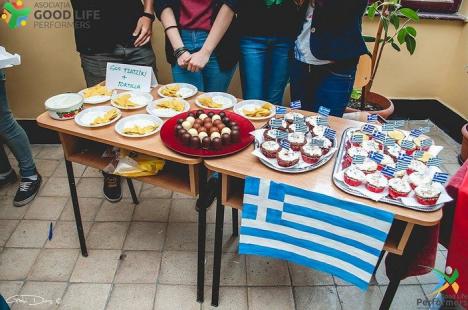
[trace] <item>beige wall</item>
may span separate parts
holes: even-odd
[[[397,53],[389,49],[384,53],[381,68],[376,79],[374,90],[393,98],[437,98],[454,111],[468,119],[468,38],[468,24],[460,21],[446,21],[424,20],[417,25],[418,35],[418,46],[415,55],[410,56],[405,52]],[[43,101],[53,95],[63,92],[76,91],[85,86],[78,55],[75,51],[73,32],[71,28],[59,29],[40,29],[34,27],[34,17],[29,19],[29,25],[21,29],[10,30],[4,24],[0,24],[0,45],[4,46],[11,52],[19,53],[22,57],[23,65],[7,70],[8,92],[11,107],[18,118],[27,119],[33,118],[43,111]],[[163,41],[161,25],[157,23],[154,29],[153,45],[157,56],[160,82],[165,83],[171,80],[170,70],[163,54]],[[229,90],[234,94],[240,96],[239,78],[237,73]],[[375,30],[375,24],[365,20],[364,32],[370,34]],[[466,0],[462,9],[468,16],[468,4]],[[25,0],[26,6],[33,6],[34,0]]]

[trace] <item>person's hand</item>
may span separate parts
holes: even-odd
[[[201,50],[193,54],[187,67],[187,70],[191,72],[198,72],[204,68],[208,62],[211,55],[207,50],[201,49]]]
[[[188,65],[192,57],[192,54],[190,52],[186,51],[177,59],[178,66],[183,68],[187,68]]]
[[[152,21],[149,17],[141,16],[138,21],[136,28],[133,33],[133,36],[138,38],[135,41],[134,45],[135,47],[139,47],[144,45],[148,43],[151,39],[152,31]]]

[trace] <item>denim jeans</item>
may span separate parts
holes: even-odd
[[[29,140],[23,128],[16,122],[9,108],[6,94],[5,79],[5,73],[0,69],[0,136],[1,140],[0,149],[0,173],[5,173],[12,169],[5,152],[3,144],[7,144],[10,149],[19,163],[20,173],[22,177],[29,177],[37,174],[35,164],[33,159]]]
[[[172,73],[174,81],[180,83],[188,83],[197,87],[199,91],[206,92],[226,92],[231,81],[236,68],[235,66],[229,70],[221,70],[216,55],[212,54],[206,66],[199,72],[191,72],[181,67],[176,64],[172,65]],[[208,32],[196,30],[181,30],[180,34],[185,47],[192,53],[199,51],[202,47],[208,36]]]
[[[151,46],[139,47],[126,47],[119,45],[111,52],[107,53],[99,53],[90,55],[84,54],[80,54],[81,62],[87,86],[90,87],[95,85],[105,80],[106,76],[106,70],[108,62],[136,65],[147,66],[153,67],[155,74],[157,73],[156,66],[156,61],[154,52]]]
[[[247,37],[241,38],[240,44],[240,71],[243,95],[243,99],[258,99],[267,101],[276,104],[281,104],[283,100],[283,94],[289,78],[290,64],[290,56],[292,55],[293,41],[292,39],[277,37]]]
[[[297,100],[301,100],[302,104],[302,109],[309,111],[317,112],[321,105],[331,110],[330,115],[340,117],[342,117],[350,98],[354,83],[356,68],[341,70],[339,72],[333,71],[333,64],[317,66],[303,63],[294,59],[291,66],[291,97],[293,101]]]

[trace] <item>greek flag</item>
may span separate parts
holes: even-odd
[[[438,157],[433,157],[429,159],[427,163],[427,166],[431,166],[440,167],[442,163],[442,160]]]
[[[449,175],[448,173],[436,172],[433,177],[433,182],[437,182],[443,184],[447,182],[449,177]]]
[[[324,272],[332,274],[363,289],[367,289],[394,218],[392,213],[353,202],[341,200],[332,197],[267,180],[248,177],[245,183],[244,200],[239,245],[239,255],[259,255],[285,260]]]
[[[282,130],[277,130],[276,137],[278,139],[287,139],[288,135],[288,133]]]
[[[367,121],[370,122],[377,122],[378,118],[378,115],[376,114],[371,114],[367,116]]]
[[[333,141],[336,137],[336,131],[330,128],[326,128],[324,132],[324,136],[330,140]]]
[[[327,117],[330,115],[331,110],[322,106],[320,106],[318,112],[319,114],[324,116]]]
[[[372,135],[373,133],[376,128],[376,127],[370,124],[365,124],[362,129],[363,132],[367,134]]]
[[[301,101],[299,100],[295,101],[294,101],[290,103],[291,110],[292,109],[301,109],[302,105],[301,106]]]
[[[423,133],[429,133],[431,129],[430,127],[420,127],[419,130]]]
[[[398,120],[393,122],[395,127],[396,128],[400,128],[405,126],[405,121],[403,120]]]
[[[286,113],[286,107],[282,106],[276,106],[276,114],[281,115],[287,114]]]
[[[418,137],[422,135],[424,133],[419,129],[413,129],[412,131],[411,129],[410,136],[414,137]]]
[[[410,140],[402,140],[401,145],[402,148],[407,149],[412,149],[414,146],[414,142]]]
[[[373,133],[373,136],[376,140],[382,142],[380,143],[384,143],[386,136],[385,134],[379,131],[377,131]]]
[[[270,122],[270,127],[273,128],[280,128],[282,126],[283,122],[281,119],[271,119]]]
[[[352,163],[357,165],[362,164],[363,164],[365,160],[365,156],[359,155],[354,155],[352,159]]]
[[[312,138],[310,143],[312,146],[316,146],[323,147],[324,145],[324,140],[320,139]]]
[[[289,150],[290,148],[290,142],[288,140],[284,139],[283,138],[280,142],[280,146],[285,149]]]
[[[395,124],[391,123],[387,123],[382,125],[382,131],[387,132],[389,132],[395,130]]]
[[[393,147],[391,146],[395,145],[396,142],[394,141],[396,140],[390,137],[386,137],[384,141],[384,146],[389,147]]]
[[[408,155],[404,154],[400,154],[397,160],[396,167],[397,170],[399,171],[408,169],[409,166],[412,160],[412,157]]]
[[[393,167],[389,166],[385,166],[381,171],[382,174],[389,178],[393,178],[396,172],[396,169]]]
[[[361,134],[355,134],[351,137],[351,141],[354,143],[362,143],[364,138],[365,137]]]
[[[328,126],[328,118],[326,117],[321,116],[319,118],[318,116],[316,123],[318,124],[316,125],[323,126]]]
[[[413,157],[416,159],[419,159],[423,157],[425,153],[424,151],[418,151],[420,150],[416,151],[413,153]]]
[[[305,122],[303,120],[295,124],[295,131],[297,132],[306,133],[308,130],[308,128]]]
[[[368,156],[369,156],[370,159],[380,164],[384,158],[384,155],[380,153],[372,151],[373,152],[370,152]]]
[[[433,143],[434,142],[430,139],[423,139],[425,140],[421,141],[421,146],[424,147],[430,147]]]

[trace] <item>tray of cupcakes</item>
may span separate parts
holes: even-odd
[[[283,172],[295,174],[296,173],[302,173],[314,170],[322,166],[332,158],[337,149],[336,135],[336,131],[328,126],[328,110],[321,108],[322,114],[307,116],[293,110],[287,114],[285,108],[277,106],[276,109],[276,117],[270,120],[268,125],[251,133],[255,138],[255,148],[253,153],[263,164],[272,169]]]
[[[441,160],[438,156],[444,147],[434,145],[434,141],[428,136],[430,128],[419,128],[408,131],[397,128],[405,124],[398,121],[384,124],[367,123],[360,128],[349,128],[343,134],[342,142],[338,152],[333,175],[333,180],[336,186],[348,193],[357,196],[421,211],[435,211],[442,208],[443,204],[452,200],[445,190],[444,185],[448,178],[448,174],[440,170]]]

